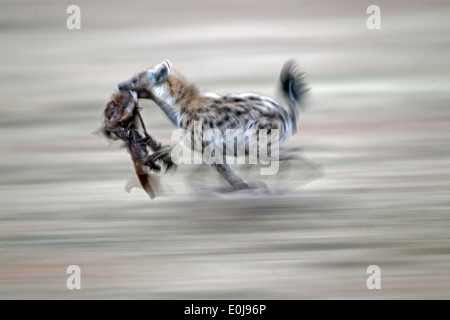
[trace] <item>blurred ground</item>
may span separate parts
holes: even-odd
[[[446,1],[373,2],[365,1],[143,1],[0,1],[0,299],[164,298],[295,299],[450,298],[450,117],[449,104],[450,4]],[[311,89],[305,112],[301,114],[299,133],[289,140],[288,146],[301,146],[305,156],[323,167],[319,173],[301,163],[291,163],[276,181],[267,181],[274,190],[269,196],[261,192],[224,195],[209,193],[186,182],[186,177],[196,182],[189,166],[180,167],[175,174],[162,177],[168,194],[151,202],[142,190],[123,191],[126,182],[134,176],[129,156],[122,148],[110,147],[104,138],[92,134],[101,124],[102,110],[118,82],[167,57],[183,75],[208,92],[258,92],[274,97],[278,74],[285,60],[294,56],[307,74]],[[150,101],[141,103],[150,133],[170,144],[171,125]],[[371,3],[381,6],[382,30],[366,29],[366,9]],[[66,268],[74,263],[82,269],[82,290],[68,291]],[[382,269],[382,290],[368,291],[366,268],[374,263]],[[81,30],[66,29],[67,5],[76,3],[81,9]],[[206,170],[201,176],[204,180],[215,179],[215,174]]]

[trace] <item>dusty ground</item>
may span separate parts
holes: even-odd
[[[38,1],[1,1],[0,23],[0,299],[192,298],[263,299],[338,298],[374,299],[383,298],[450,298],[450,117],[449,104],[450,4],[446,1],[376,2],[381,8],[382,30],[367,30],[366,25],[368,1],[229,1],[106,1]],[[274,97],[277,78],[284,60],[295,57],[307,73],[311,89],[298,134],[289,140],[289,146],[302,146],[303,155],[318,165],[315,170],[301,162],[291,163],[277,178],[266,181],[273,191],[224,195],[212,193],[198,185],[217,178],[211,170],[193,176],[190,165],[181,167],[175,174],[162,177],[168,193],[151,202],[142,190],[134,189],[129,195],[123,188],[133,175],[129,154],[91,133],[100,126],[102,110],[117,82],[167,57],[182,74],[205,90],[221,92],[260,92]],[[172,127],[151,102],[143,102],[144,116],[151,133],[169,144]],[[66,288],[66,266],[78,264],[82,271],[82,289],[71,291]],[[66,29],[66,7],[73,3],[81,7],[81,30]],[[368,291],[366,269],[370,264],[381,267],[382,290]],[[259,179],[254,170],[249,179]]]

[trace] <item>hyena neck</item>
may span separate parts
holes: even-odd
[[[199,96],[199,91],[194,85],[190,84],[180,76],[176,74],[171,74],[164,82],[153,87],[151,91],[152,93],[152,98],[174,124],[178,127],[181,111],[194,99]]]

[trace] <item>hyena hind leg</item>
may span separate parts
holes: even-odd
[[[321,178],[324,174],[322,165],[310,159],[302,153],[302,148],[298,147],[292,148],[284,148],[280,150],[279,159],[280,163],[281,163],[279,172],[280,180],[284,180],[283,173],[287,174],[287,178],[291,178],[293,177],[291,169],[299,170],[302,171],[302,181],[305,177],[312,181]]]
[[[229,164],[223,163],[225,164],[214,164],[212,165],[227,181],[230,185],[229,187],[222,187],[217,189],[217,191],[222,192],[230,192],[242,190],[261,190],[264,192],[268,192],[269,190],[266,184],[262,181],[258,181],[246,182],[231,168]]]
[[[301,153],[302,149],[301,147],[296,147],[290,148],[284,147],[279,149],[279,161],[298,160],[302,158],[302,157]]]
[[[229,187],[227,190],[221,190],[224,191],[233,191],[246,189],[250,189],[250,186],[231,168],[229,164],[225,163],[221,164],[212,164],[212,165],[225,179],[231,186],[231,190]]]

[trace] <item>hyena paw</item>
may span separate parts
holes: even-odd
[[[256,181],[254,182],[243,182],[232,185],[222,186],[214,188],[213,187],[213,191],[220,193],[229,193],[238,191],[253,190],[268,190],[267,186],[264,182],[260,181]]]

